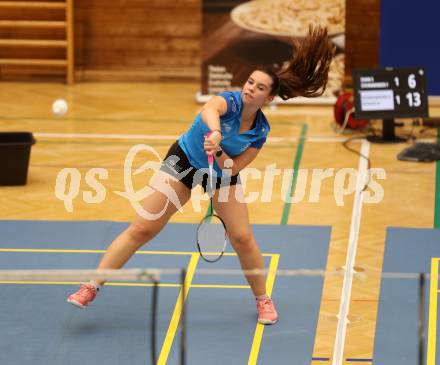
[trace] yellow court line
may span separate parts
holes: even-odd
[[[257,323],[254,335],[254,337],[248,361],[248,365],[253,365],[257,364],[258,357],[265,325]],[[278,267],[280,255],[276,254],[277,255],[272,255],[271,260],[269,266],[269,273],[266,280],[266,291],[269,296],[271,296],[275,280],[275,273]]]
[[[11,253],[105,253],[106,250],[97,250],[71,249],[41,249],[19,248],[0,248],[0,252]],[[135,255],[136,254],[149,255],[182,255],[191,256],[195,254],[199,254],[198,250],[193,252],[187,251],[136,251]],[[266,257],[270,257],[276,254],[271,253],[263,253],[262,256]],[[237,256],[237,253],[224,253],[223,256]]]
[[[52,282],[30,281],[0,281],[0,285],[4,284],[17,285],[80,285],[82,282]],[[248,285],[233,285],[211,284],[192,284],[189,288],[201,288],[224,289],[248,289],[251,287]],[[106,283],[105,286],[133,287],[151,287],[155,284],[144,283]],[[160,283],[157,287],[181,287],[181,284],[165,283]]]
[[[222,256],[228,256],[232,257],[231,256],[235,257],[238,255],[234,252],[226,252],[222,254],[224,255]],[[272,257],[272,256],[277,254],[274,253],[262,253],[262,256],[265,257]],[[195,252],[193,253],[199,254],[198,250],[197,252]]]
[[[107,250],[91,250],[69,249],[32,249],[4,248],[0,248],[0,252],[19,253],[105,253]],[[147,255],[145,254],[160,255],[186,255],[190,256],[196,252],[189,252],[167,251],[136,251],[135,255],[136,254],[142,254]]]
[[[0,285],[4,284],[19,285],[79,285],[83,282],[60,282],[26,281],[0,281]],[[106,283],[105,286],[111,286],[134,287],[151,287],[155,285],[151,283]],[[173,284],[161,283],[157,285],[160,287],[180,287],[180,284]]]
[[[439,262],[440,258],[431,258],[430,294],[429,307],[428,332],[427,359],[427,365],[435,365],[436,357],[436,348],[437,320],[438,282]]]
[[[251,287],[248,285],[219,285],[221,284],[216,285],[212,284],[213,285],[207,284],[193,284],[189,287],[192,288],[203,288],[222,289],[248,289]]]
[[[194,253],[191,257],[187,270],[185,282],[185,291],[180,290],[176,303],[169,326],[166,335],[158,360],[157,365],[165,365],[167,361],[172,344],[176,334],[181,315],[182,309],[182,295],[185,302],[187,297],[196,269],[199,258],[200,257],[198,253]]]

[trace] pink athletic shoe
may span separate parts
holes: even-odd
[[[85,308],[95,299],[97,292],[97,290],[93,285],[89,284],[81,284],[80,288],[79,290],[68,297],[67,302],[68,302],[80,308]]]
[[[268,298],[264,299],[261,299],[256,301],[258,316],[258,323],[263,324],[274,324],[276,323],[278,319],[278,315],[274,305],[272,299]]]

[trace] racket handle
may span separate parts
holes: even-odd
[[[209,155],[207,156],[208,158],[208,163],[209,165],[213,165],[214,160],[214,156],[213,155]],[[208,132],[207,132],[205,136],[208,137],[209,137],[212,132],[212,131]]]
[[[209,173],[209,183],[211,198],[212,200],[213,188],[213,168],[214,156],[212,155],[208,155],[207,157],[208,161]],[[209,137],[209,135],[213,132],[208,132],[205,137]]]

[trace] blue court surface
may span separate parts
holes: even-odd
[[[151,268],[187,268],[191,283],[187,298],[188,364],[286,364],[305,365],[311,362],[323,282],[323,278],[297,277],[268,277],[267,284],[277,305],[281,321],[273,326],[256,325],[255,301],[243,276],[204,276],[196,274],[198,268],[239,269],[237,257],[231,251],[216,264],[208,264],[199,259],[194,243],[196,226],[192,224],[169,224],[158,236],[135,255],[126,267]],[[0,283],[0,365],[43,364],[150,364],[150,312],[151,286],[139,283],[117,283],[106,285],[90,308],[82,311],[66,303],[67,296],[77,288],[77,283],[55,283],[19,282],[12,284]],[[0,221],[0,268],[5,269],[94,269],[107,245],[128,224],[104,221],[92,222]],[[253,231],[264,255],[266,266],[275,269],[325,269],[331,227],[317,226],[254,225]],[[178,324],[181,313],[177,310],[180,290],[179,276],[162,276],[159,292],[158,364],[178,364],[179,342]]]
[[[418,330],[419,308],[418,279],[412,279],[408,280],[383,278],[381,285],[380,299],[375,341],[374,364],[394,365],[411,365],[418,364]],[[433,365],[440,363],[440,359],[436,361],[435,350],[438,339],[437,330],[437,300],[439,288],[438,281],[438,270],[440,254],[440,229],[388,228],[383,267],[383,272],[420,273],[431,274],[432,280],[426,280],[425,311],[425,320],[427,328],[425,335],[427,339],[425,349],[426,364]]]

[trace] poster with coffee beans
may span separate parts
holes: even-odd
[[[317,24],[327,27],[330,39],[336,46],[337,52],[330,69],[329,80],[324,96],[333,96],[341,89],[344,75],[345,15],[345,0],[254,0],[250,1],[230,0],[221,1],[213,0],[203,0],[202,75],[202,95],[213,95],[223,91],[239,90],[251,72],[257,67],[269,66],[279,70],[295,51],[294,41],[303,38],[307,35],[310,24]]]

